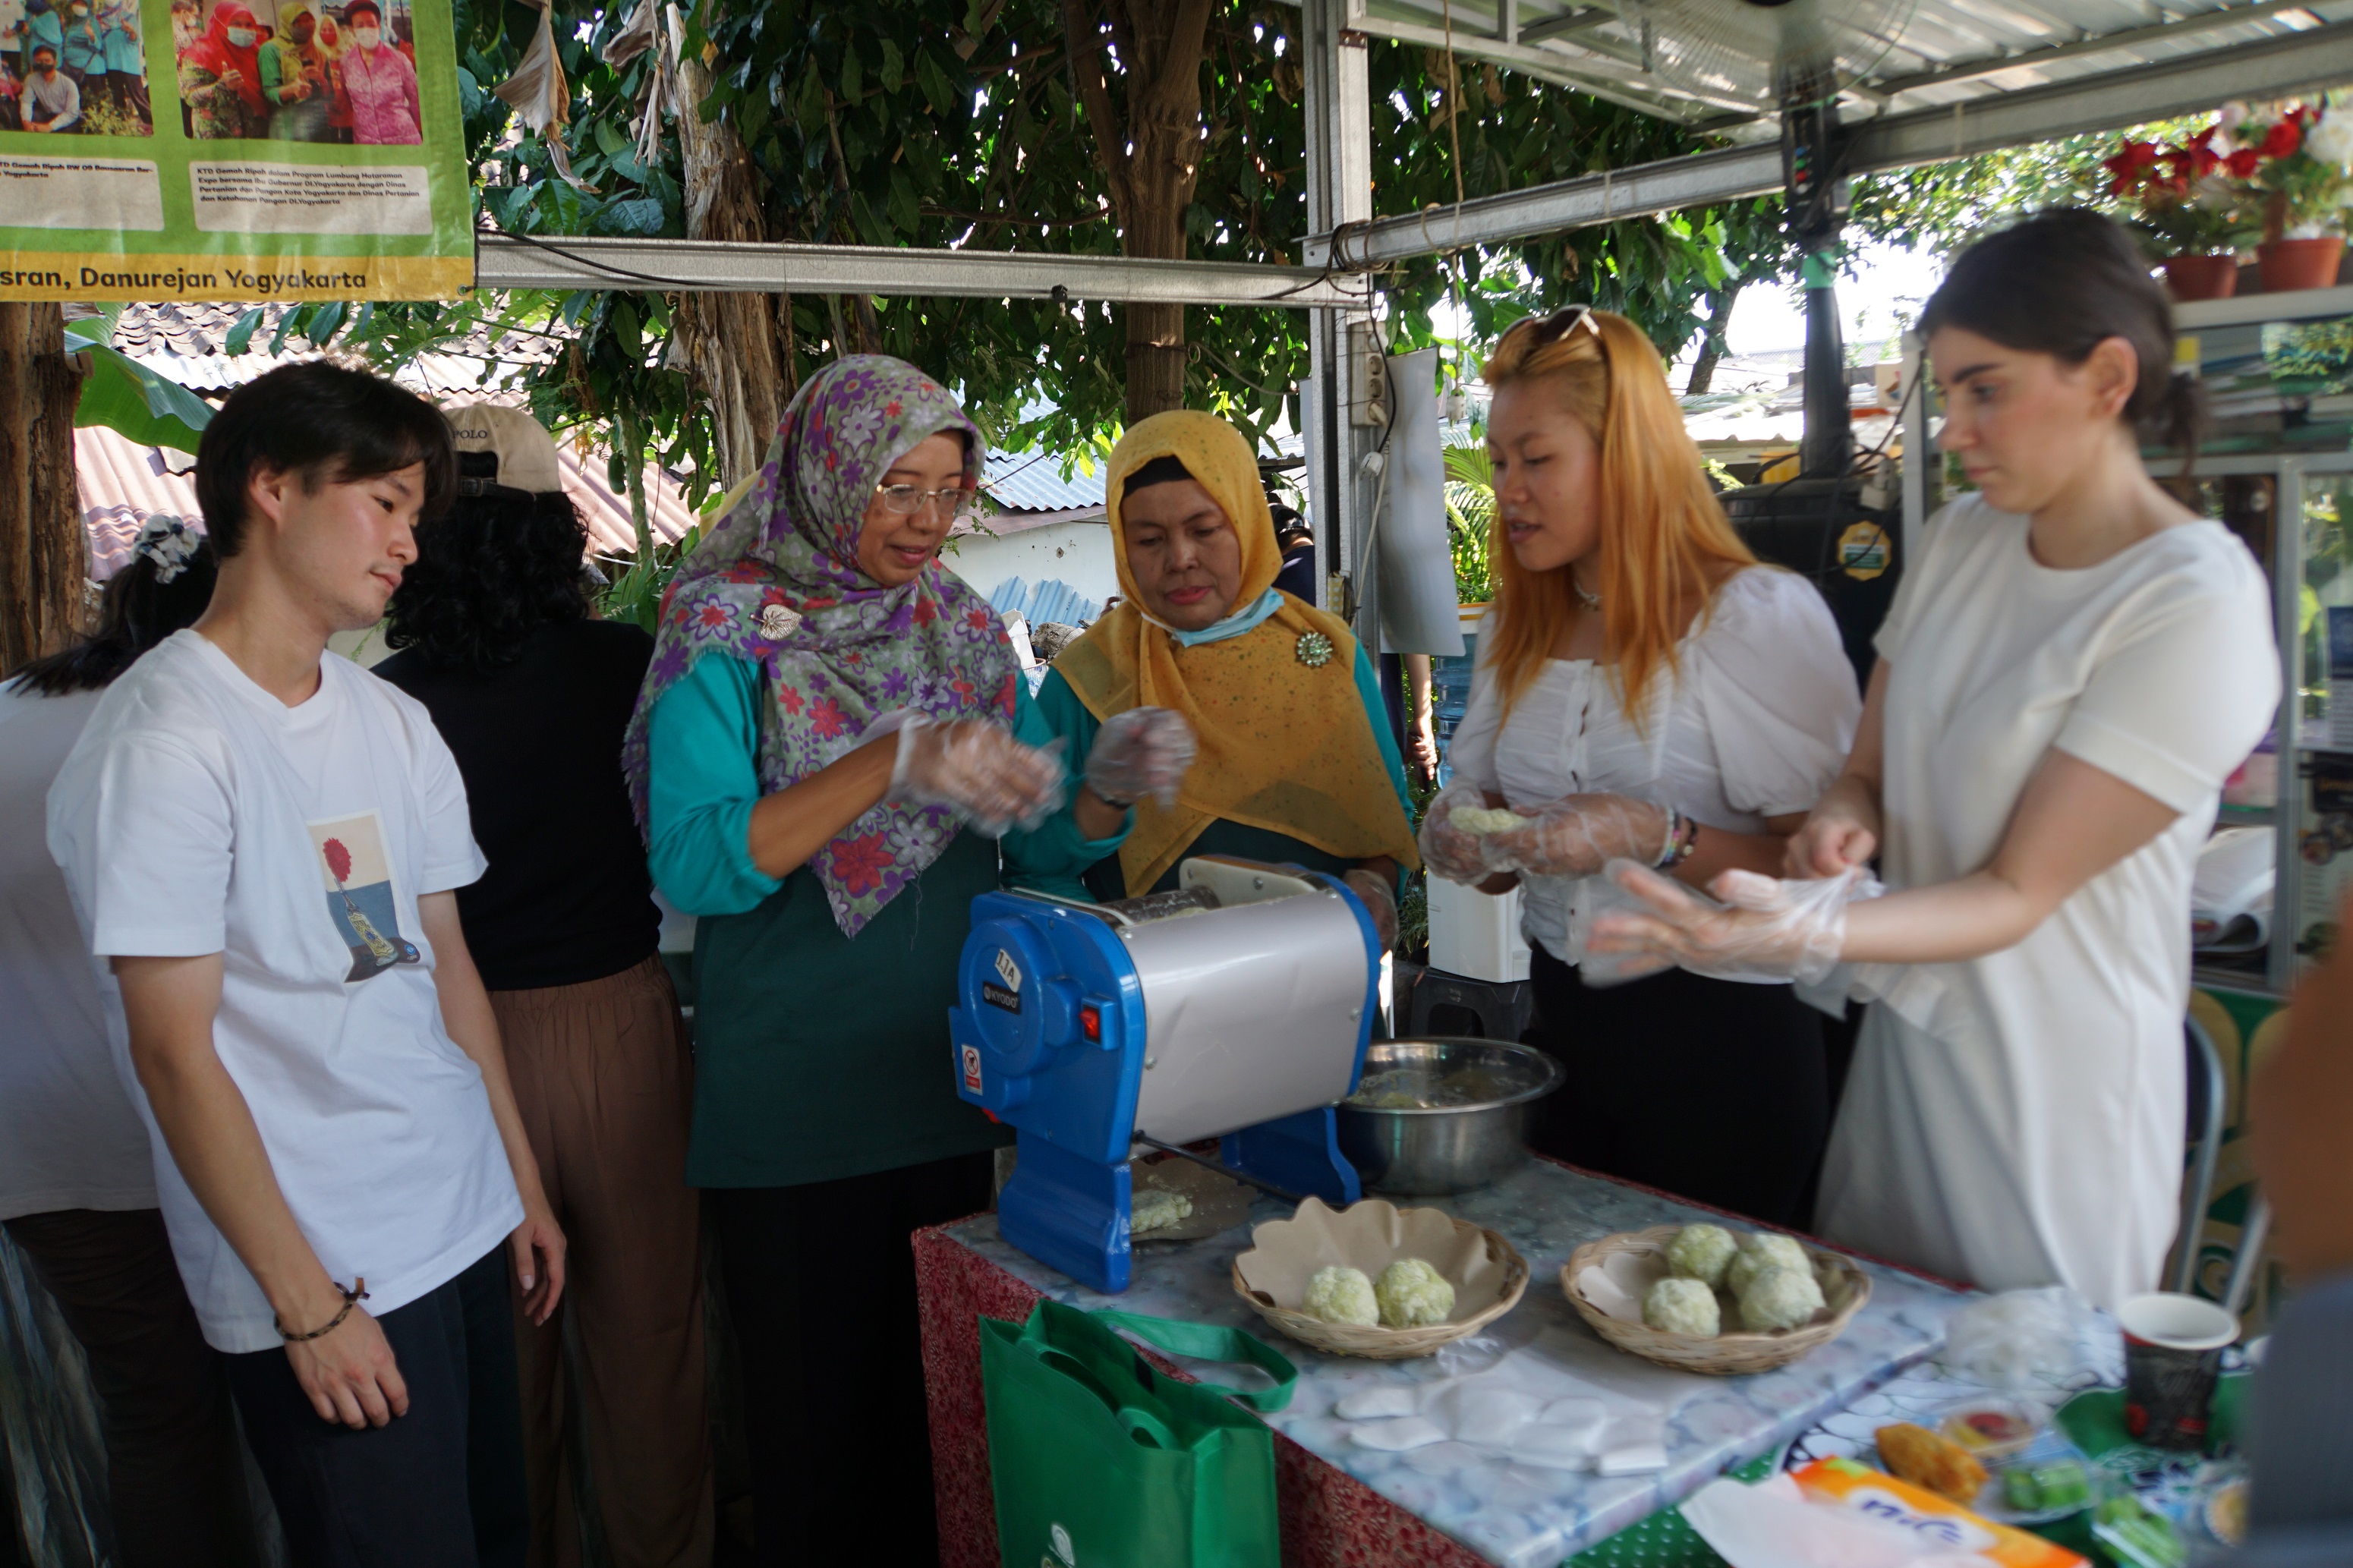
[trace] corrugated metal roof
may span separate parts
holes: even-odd
[[[1101,509],[1105,503],[1104,468],[1099,458],[1092,474],[1074,468],[1069,479],[1063,478],[1060,454],[1044,452],[1016,453],[990,451],[985,467],[984,490],[1003,512],[1067,512],[1087,508]]]
[[[2353,19],[2353,2],[2331,0],[2286,6],[2257,0],[1918,0],[1895,11],[1902,29],[1850,96],[1859,112],[1919,110],[2216,50]],[[1372,31],[1399,24],[1415,41],[1436,43],[1451,22],[1458,50],[1545,73],[1547,67],[1615,89],[1633,101],[1693,109],[1688,85],[1651,70],[1637,6],[1611,0],[1369,0]],[[1513,4],[1522,42],[1515,50],[1502,44],[1500,13]],[[1706,94],[1709,116],[1736,109],[1720,84]],[[1822,0],[1816,9],[1829,18],[1859,8]],[[1756,116],[1769,115],[1775,105],[1761,97],[1748,100]]]
[[[192,482],[165,474],[155,448],[139,447],[109,428],[85,427],[76,431],[77,475],[92,547],[94,574],[102,579],[120,565],[146,515],[157,510],[199,521]],[[233,356],[226,352],[227,334],[248,308],[239,304],[150,303],[127,306],[117,321],[111,344],[133,361],[199,394],[226,392],[301,355],[274,356],[260,351]],[[460,353],[421,355],[394,378],[436,402],[491,401],[521,405],[524,395],[500,384],[512,364],[554,352],[549,339],[510,333],[494,344],[479,333]],[[592,551],[607,554],[634,552],[635,534],[628,498],[610,488],[606,448],[559,439],[559,464],[565,485],[590,530]],[[681,481],[649,462],[643,472],[649,525],[659,542],[673,542],[695,523],[695,515],[685,504]],[[271,305],[254,336],[264,350],[289,307]]]
[[[88,426],[75,431],[77,480],[91,551],[93,577],[102,582],[123,563],[147,515],[158,511],[180,516],[202,527],[192,476],[166,473],[153,448],[138,446],[111,429]],[[592,550],[600,553],[633,552],[635,536],[628,501],[607,487],[602,456],[593,454],[586,464],[569,445],[559,445],[559,464],[564,484],[589,530]],[[674,542],[695,523],[678,483],[649,466],[646,479],[650,526],[663,542]]]

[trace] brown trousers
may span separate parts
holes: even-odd
[[[683,1181],[691,1105],[691,1060],[673,988],[659,956],[609,977],[566,986],[491,993],[516,1100],[549,1197],[569,1242],[567,1286],[558,1313],[534,1328],[517,1305],[515,1326],[533,1519],[532,1568],[574,1568],[581,1560],[576,1509],[583,1479],[572,1473],[565,1436],[566,1401],[575,1387],[607,1558],[617,1568],[706,1568],[713,1545],[712,1456],[706,1406],[698,1195]],[[577,1357],[565,1356],[566,1318]]]

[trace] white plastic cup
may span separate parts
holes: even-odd
[[[2126,1367],[2125,1425],[2135,1438],[2154,1447],[2188,1450],[2203,1448],[2209,1434],[2209,1416],[2223,1351],[2240,1336],[2237,1319],[2218,1303],[2186,1294],[2158,1292],[2128,1299],[2116,1313],[2124,1334]]]

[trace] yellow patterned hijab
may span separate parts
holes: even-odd
[[[1221,818],[1282,833],[1344,858],[1391,856],[1409,867],[1419,865],[1415,844],[1355,681],[1356,640],[1341,620],[1284,594],[1272,614],[1239,635],[1186,644],[1144,615],[1126,557],[1120,511],[1126,477],[1154,459],[1173,456],[1215,499],[1240,535],[1242,569],[1239,595],[1229,613],[1250,607],[1270,591],[1282,562],[1251,447],[1233,426],[1204,412],[1173,411],[1150,416],[1129,430],[1109,458],[1107,500],[1122,599],[1054,664],[1098,721],[1137,706],[1160,706],[1184,714],[1199,746],[1173,812],[1144,800],[1120,856],[1129,894],[1145,893],[1176,863],[1212,820]]]

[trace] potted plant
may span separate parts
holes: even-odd
[[[2353,109],[2291,102],[2248,111],[2232,132],[2240,145],[2258,153],[2252,188],[2260,195],[2263,240],[2257,251],[2263,289],[2269,292],[2334,285],[2344,247],[2343,224],[2349,187],[2353,187]]]
[[[2154,258],[2161,263],[2171,295],[2181,300],[2227,298],[2234,291],[2237,274],[2235,248],[2253,234],[2254,225],[2241,181],[2255,170],[2254,153],[2227,146],[2227,132],[2219,122],[2177,146],[2129,139],[2102,164],[2110,174],[2109,195],[2128,201],[2135,210],[2130,223]]]

